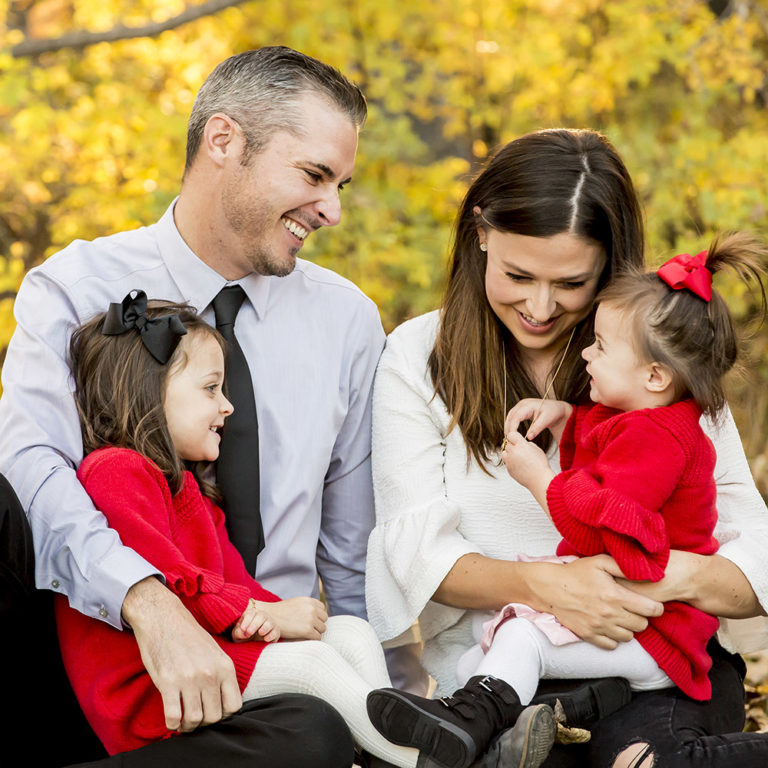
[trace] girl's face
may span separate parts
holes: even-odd
[[[596,293],[599,279],[605,264],[605,253],[597,242],[569,233],[562,233],[546,238],[528,236],[479,227],[478,231],[480,242],[487,244],[487,262],[485,280],[486,295],[491,308],[515,339],[522,351],[538,358],[552,359],[563,346],[571,329],[590,313]]]
[[[221,432],[225,419],[233,412],[233,406],[224,396],[222,390],[224,378],[224,357],[218,342],[209,334],[197,333],[183,337],[180,343],[181,350],[186,356],[186,361],[172,368],[166,382],[164,409],[167,424],[173,444],[180,458],[189,461],[213,461],[218,458]]]
[[[622,310],[610,304],[601,303],[598,307],[595,319],[595,342],[583,350],[582,356],[587,362],[587,371],[590,376],[590,398],[595,402],[624,411],[636,410],[658,404],[656,400],[651,400],[647,386],[652,380],[652,365],[638,360],[633,344],[631,324],[626,320]]]

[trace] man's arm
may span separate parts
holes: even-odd
[[[232,660],[224,653],[211,636],[197,622],[176,596],[155,578],[150,577],[132,586],[125,598],[122,615],[133,630],[146,669],[162,697],[166,726],[170,730],[190,731],[200,725],[211,724],[236,712],[243,705]]]
[[[318,568],[331,615],[350,614],[366,618],[365,595],[365,567],[368,538],[375,522],[370,453],[371,427],[371,397],[374,374],[384,343],[384,336],[377,310],[372,303],[365,302],[353,327],[358,333],[339,336],[348,344],[349,406],[344,422],[336,440],[323,494],[322,521],[317,553]]]
[[[82,441],[70,383],[67,355],[70,333],[82,321],[64,288],[42,270],[34,270],[25,278],[15,305],[17,325],[3,368],[3,396],[0,400],[0,470],[14,487],[29,518],[34,535],[37,585],[65,594],[74,608],[89,616],[106,621],[121,630],[121,610],[133,628],[145,663],[165,702],[172,701],[174,688],[183,692],[183,700],[202,702],[203,715],[200,719],[193,703],[184,713],[181,729],[191,729],[198,722],[214,722],[219,712],[229,713],[234,701],[228,692],[235,681],[234,668],[222,669],[229,660],[180,603],[154,576],[158,570],[122,543],[92,503],[75,476],[75,467],[82,458]],[[178,704],[165,713],[169,724],[178,721]],[[107,306],[106,287],[102,305]]]
[[[76,478],[75,468],[82,458],[82,442],[67,363],[69,338],[81,319],[62,286],[39,269],[25,277],[14,308],[17,324],[2,371],[3,395],[0,404],[0,469],[14,488],[31,522],[35,544],[37,586],[67,595],[72,606],[83,613],[121,628],[120,611],[129,586],[157,572],[156,568],[122,545],[117,534],[110,529]]]

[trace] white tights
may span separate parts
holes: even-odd
[[[541,630],[525,618],[513,618],[500,625],[496,631],[490,649],[484,655],[479,644],[469,649],[459,660],[457,667],[457,680],[463,686],[471,676],[477,674],[490,674],[503,680],[513,687],[523,704],[528,704],[535,693],[540,679],[574,679],[613,676],[625,677],[633,690],[654,690],[674,685],[655,661],[635,639],[618,645],[617,649],[605,650],[584,641],[575,642],[564,645],[554,645]]]
[[[390,687],[390,682],[381,645],[373,630],[367,622],[352,616],[336,616],[328,619],[326,631],[320,641],[288,641],[270,645],[263,650],[243,694],[244,701],[282,693],[296,693],[312,695],[325,700],[339,712],[348,725],[357,744],[366,751],[401,768],[415,768],[418,756],[416,749],[397,746],[386,740],[372,725],[367,715],[366,702],[367,695],[373,688]]]

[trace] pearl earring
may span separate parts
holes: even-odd
[[[487,244],[485,243],[481,243],[480,242],[479,247],[482,252],[487,252]]]

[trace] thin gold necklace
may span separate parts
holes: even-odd
[[[557,376],[563,364],[575,333],[576,327],[575,325],[571,331],[569,338],[562,356],[550,381],[541,400],[541,402],[531,421],[535,421],[540,413],[543,406],[543,401],[547,399],[551,391]],[[507,382],[506,359],[506,350],[502,344],[503,358],[504,388],[504,420],[506,420],[507,410]],[[508,441],[505,433],[501,448],[501,452],[506,448]]]

